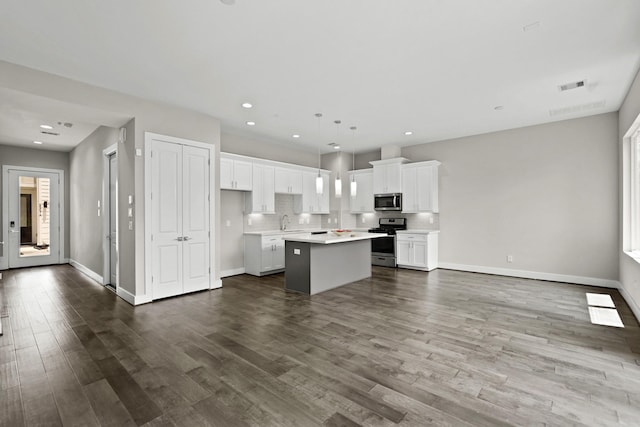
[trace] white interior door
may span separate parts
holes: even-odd
[[[183,236],[183,280],[184,292],[191,292],[209,288],[209,258],[210,215],[209,210],[209,150],[201,148],[188,146],[182,146],[183,182],[182,216],[183,220],[182,232]]]
[[[182,145],[153,140],[151,150],[151,185],[152,233],[151,237],[152,263],[152,276],[153,298],[158,299],[183,293],[183,273],[182,269],[183,249],[183,238],[182,229],[183,219],[182,196],[183,180]]]
[[[117,283],[117,259],[118,255],[117,246],[117,156],[114,154],[109,157],[109,238],[109,271],[110,284],[115,287]]]
[[[8,196],[7,200],[8,208],[8,248],[9,268],[13,268],[55,264],[60,263],[61,235],[61,226],[60,174],[55,172],[47,172],[29,168],[28,169],[10,168],[8,172]]]
[[[152,255],[151,262],[153,298],[156,299],[210,288],[210,161],[208,149],[161,141],[153,140],[151,146],[151,237]]]

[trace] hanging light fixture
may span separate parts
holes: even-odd
[[[321,160],[320,147],[318,144],[318,174],[316,178],[316,192],[319,196],[323,194],[323,179],[321,175],[320,169],[321,165]],[[320,133],[320,120],[322,116],[322,113],[316,113],[315,116],[317,117],[318,121],[318,136]]]
[[[342,182],[340,176],[341,166],[342,168],[341,159],[341,152],[339,152],[338,155],[338,169],[335,182],[335,197],[337,198],[341,198],[342,194]],[[336,125],[336,141],[338,140],[339,132],[339,126],[342,122],[339,120],[335,120],[334,122]]]
[[[357,193],[357,183],[355,180],[355,174],[353,173],[351,174],[350,191],[351,197],[356,197]],[[352,155],[352,170],[355,170],[355,143],[354,145]],[[356,139],[355,138],[355,130],[358,129],[354,126],[350,127],[350,129],[352,132],[352,140]]]

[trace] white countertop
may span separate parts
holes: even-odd
[[[309,233],[303,234],[294,234],[290,236],[285,236],[283,240],[287,241],[318,244],[332,244],[341,243],[378,238],[387,237],[387,235],[379,233],[357,232],[356,231],[339,236],[330,231],[326,234],[313,234]]]
[[[406,230],[398,230],[397,229],[396,234],[426,234],[437,233],[441,232],[439,230],[419,229],[408,229]]]
[[[319,231],[328,231],[330,230],[316,229],[288,229],[286,230],[272,230],[258,231],[244,232],[245,235],[255,235],[262,236],[277,235],[298,234],[302,233],[304,234]]]

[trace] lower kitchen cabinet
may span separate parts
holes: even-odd
[[[285,242],[283,239],[284,234],[268,235],[255,235],[245,234],[244,241],[245,272],[252,275],[259,276],[276,273],[284,270],[285,264]]]
[[[398,267],[429,271],[437,268],[438,260],[438,231],[428,231],[420,232],[404,232],[398,231],[396,237],[396,254]]]

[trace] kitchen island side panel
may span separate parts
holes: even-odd
[[[371,245],[370,240],[355,241],[328,245],[311,245],[310,258],[310,294],[312,295],[366,278],[371,276]]]
[[[309,243],[285,241],[285,289],[303,293],[310,294],[310,246],[317,246]]]

